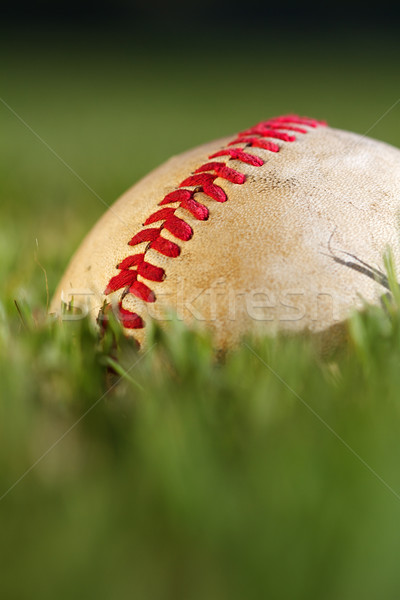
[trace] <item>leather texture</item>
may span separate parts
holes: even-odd
[[[223,159],[229,166],[246,175],[246,182],[240,186],[220,178],[214,181],[227,193],[227,202],[217,202],[200,191],[194,197],[209,208],[209,218],[205,221],[196,220],[187,210],[179,208],[175,214],[191,225],[194,234],[189,241],[179,241],[168,231],[162,235],[180,245],[181,254],[173,259],[149,248],[145,259],[165,270],[165,280],[158,282],[142,281],[154,291],[156,302],[148,303],[128,293],[123,297],[123,307],[143,317],[145,328],[125,331],[145,345],[149,321],[156,319],[166,328],[173,313],[188,323],[213,329],[217,347],[228,347],[236,344],[243,334],[287,332],[331,332],[349,316],[351,309],[363,307],[363,301],[378,303],[387,290],[378,275],[383,271],[383,252],[390,245],[397,265],[399,261],[400,151],[386,144],[351,133],[325,127],[308,127],[305,135],[297,135],[294,143],[279,141],[280,150],[277,154],[257,147],[247,150],[265,161],[260,168],[227,157]],[[128,243],[166,194],[172,191],[214,153],[234,139],[229,137],[194,149],[170,159],[126,192],[103,216],[88,235],[71,261],[53,298],[51,310],[60,314],[62,302],[72,303],[96,319],[104,303],[117,303],[123,294],[121,290],[105,297],[104,292],[109,280],[118,273],[117,265],[133,251]],[[147,244],[143,242],[134,252],[143,252]]]

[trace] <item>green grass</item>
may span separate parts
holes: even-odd
[[[1,322],[0,487],[0,531],[1,588],[5,597],[25,598],[32,589],[36,598],[71,597],[206,598],[376,598],[384,588],[386,598],[397,598],[400,509],[399,435],[400,431],[400,309],[393,305],[388,312],[374,308],[351,321],[349,347],[337,356],[320,359],[310,340],[246,340],[238,350],[217,361],[211,341],[176,324],[170,336],[155,329],[148,353],[139,354],[133,345],[119,336],[118,351],[111,336],[101,342],[87,322],[35,322],[27,306],[20,305],[25,327],[11,314]],[[119,360],[120,377],[110,371],[110,356]]]
[[[349,326],[349,345],[336,355],[320,358],[310,339],[247,340],[233,353],[217,358],[211,340],[175,324],[169,335],[155,329],[148,353],[140,354],[117,330],[102,340],[86,321],[55,323],[46,316],[47,288],[52,292],[73,250],[105,207],[6,107],[0,105],[0,212],[2,232],[0,238],[0,585],[1,598],[114,598],[208,600],[278,598],[344,600],[400,597],[398,573],[400,510],[400,303],[392,275],[393,304],[354,316]],[[362,46],[346,41],[333,47],[321,42],[317,52],[300,42],[278,52],[260,42],[249,42],[233,61],[223,47],[217,47],[218,62],[193,50],[184,56],[155,50],[151,53],[87,46],[34,48],[6,42],[8,61],[1,65],[2,97],[108,205],[143,174],[174,153],[244,127],[271,115],[292,110],[327,119],[334,125],[364,133],[398,98],[398,58],[392,46],[367,40]],[[369,134],[400,146],[400,134],[394,109]]]

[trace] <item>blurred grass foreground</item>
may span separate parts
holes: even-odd
[[[328,120],[332,125],[372,135],[400,146],[400,133],[394,111],[381,118],[398,97],[398,47],[387,41],[341,39],[339,44],[320,41],[317,47],[296,38],[278,53],[256,36],[230,62],[222,39],[200,54],[192,45],[182,51],[127,46],[125,38],[94,43],[77,39],[62,44],[56,35],[49,46],[2,37],[0,127],[0,217],[0,597],[6,599],[136,598],[142,600],[314,599],[399,599],[400,509],[400,310],[395,285],[393,303],[385,309],[370,309],[350,322],[348,347],[336,356],[319,359],[310,340],[247,340],[237,351],[218,360],[209,339],[176,326],[168,337],[155,329],[148,353],[141,354],[117,332],[118,350],[109,336],[102,341],[87,322],[56,324],[46,317],[47,287],[52,292],[72,251],[107,206],[132,183],[169,156],[274,115],[293,111]],[[202,86],[192,73],[202,73]]]
[[[85,321],[38,324],[27,306],[20,305],[23,328],[15,317],[3,313],[0,328],[0,367],[1,389],[0,418],[0,589],[4,598],[136,597],[149,599],[316,598],[332,599],[377,598],[384,588],[386,599],[399,597],[398,567],[400,512],[399,432],[400,344],[400,306],[385,311],[375,308],[351,321],[349,348],[336,358],[319,360],[309,340],[249,340],[223,360],[217,360],[211,341],[176,324],[168,336],[156,330],[146,355],[120,336],[118,374],[109,379],[115,351],[107,336],[100,345],[96,332]]]

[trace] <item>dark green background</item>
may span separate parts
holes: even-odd
[[[400,146],[400,89],[397,14],[388,7],[383,12],[357,4],[213,5],[166,8],[160,3],[147,8],[126,3],[85,5],[16,2],[5,11],[0,42],[0,399],[0,496],[103,392],[104,365],[94,350],[96,337],[85,330],[72,340],[63,330],[34,329],[25,333],[12,302],[27,303],[34,315],[44,313],[46,302],[45,268],[51,294],[73,250],[106,208],[133,183],[167,158],[203,142],[233,133],[272,116],[292,112],[327,120],[332,126],[355,131]],[[0,594],[6,598],[125,598],[152,599],[297,598],[398,598],[398,500],[245,349],[220,369],[200,343],[187,341],[183,333],[166,342],[167,369],[163,361],[164,346],[135,373],[148,392],[140,395],[134,385],[93,411],[88,419],[0,502]],[[380,317],[355,330],[355,349],[349,361],[317,368],[309,348],[262,346],[257,350],[395,489],[399,489],[398,423],[399,323],[392,327]]]
[[[11,108],[0,106],[0,214],[12,261],[23,269],[26,285],[41,276],[33,261],[37,238],[41,261],[48,271],[52,290],[69,256],[92,224],[117,197],[142,176],[172,155],[212,139],[231,134],[269,117],[289,112],[326,119],[332,126],[364,133],[400,146],[399,105],[390,110],[400,96],[399,71],[399,45],[391,30],[336,29],[328,32],[312,28],[305,33],[285,26],[259,28],[256,34],[242,33],[237,25],[218,34],[199,28],[194,21],[191,28],[170,36],[165,28],[159,35],[148,29],[135,34],[127,29],[120,30],[55,28],[6,31],[0,41],[1,60],[0,65],[1,98]],[[95,193],[91,192],[53,153],[57,154]]]

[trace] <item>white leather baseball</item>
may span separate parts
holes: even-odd
[[[128,335],[132,335],[142,344],[146,339],[146,326],[152,318],[167,326],[172,312],[188,323],[199,323],[213,329],[217,346],[225,347],[236,343],[243,334],[332,330],[346,319],[352,309],[362,306],[364,299],[375,304],[387,292],[382,259],[385,250],[389,245],[399,263],[400,151],[386,144],[351,133],[330,128],[314,120],[289,115],[266,121],[236,136],[212,142],[170,159],[126,192],[104,215],[88,235],[70,263],[53,298],[52,310],[60,313],[63,302],[87,310],[95,320],[109,304],[114,307]]]

